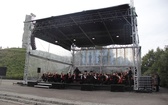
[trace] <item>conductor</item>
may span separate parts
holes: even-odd
[[[78,68],[77,66],[75,70],[74,69],[74,74],[77,76],[81,73]]]

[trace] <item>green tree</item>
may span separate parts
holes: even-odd
[[[153,49],[149,51],[142,59],[142,67],[141,65],[142,74],[143,74],[148,71],[149,72],[148,70],[152,70],[149,68],[152,67],[153,63],[154,65],[155,59],[155,54]],[[147,74],[148,74],[148,73],[147,72]]]
[[[149,51],[142,59],[142,64],[141,66],[142,70],[142,74],[145,75],[150,75],[154,73],[158,73],[160,75],[161,81],[161,86],[168,87],[168,49],[163,50],[159,48],[157,48],[156,51],[152,50]]]
[[[161,86],[168,87],[168,49],[166,49],[162,55],[161,55],[159,60],[158,63],[158,72],[160,76],[161,80]]]
[[[161,57],[164,52],[163,50],[158,47],[156,50],[156,52],[154,52],[154,61],[151,67],[149,68],[152,73],[158,73],[159,62]]]

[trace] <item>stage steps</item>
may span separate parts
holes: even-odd
[[[37,88],[45,88],[50,89],[48,88],[52,87],[52,84],[48,83],[36,83],[38,84],[33,86]]]

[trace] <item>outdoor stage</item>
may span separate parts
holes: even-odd
[[[141,75],[141,48],[139,45],[139,37],[137,31],[137,15],[133,6],[129,4],[124,4],[111,7],[85,11],[62,15],[58,16],[54,16],[37,20],[33,20],[33,15],[28,15],[25,22],[25,33],[24,31],[25,40],[23,37],[23,45],[25,45],[26,50],[26,55],[24,75],[24,80],[26,84],[32,80],[38,80],[40,76],[44,73],[54,73],[58,72],[62,74],[64,70],[64,74],[68,73],[72,74],[77,66],[82,72],[87,71],[94,71],[94,73],[107,74],[111,74],[126,71],[130,68],[132,72],[134,82],[133,89],[138,91],[139,87],[139,78]],[[36,51],[35,38],[38,38],[53,44],[60,46],[66,50],[72,53],[70,60],[67,58],[63,59],[63,58],[46,53],[42,52]],[[82,90],[92,90],[102,88],[102,85],[81,85],[77,86]],[[52,83],[51,86],[53,88],[59,88],[59,86],[67,88],[75,84],[59,84]],[[120,87],[122,91],[126,91],[125,86],[115,86],[110,85],[108,86],[103,86],[104,87],[109,88],[109,90],[113,91],[113,88],[117,89]],[[37,72],[39,68],[41,72]]]

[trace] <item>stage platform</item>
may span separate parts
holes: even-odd
[[[109,85],[101,84],[88,84],[72,83],[65,83],[49,82],[41,82],[29,81],[27,85],[27,86],[39,88],[55,89],[75,89],[83,91],[93,91],[104,90],[114,92],[120,92],[129,91],[133,91],[133,87],[127,86],[123,84],[113,84]]]

